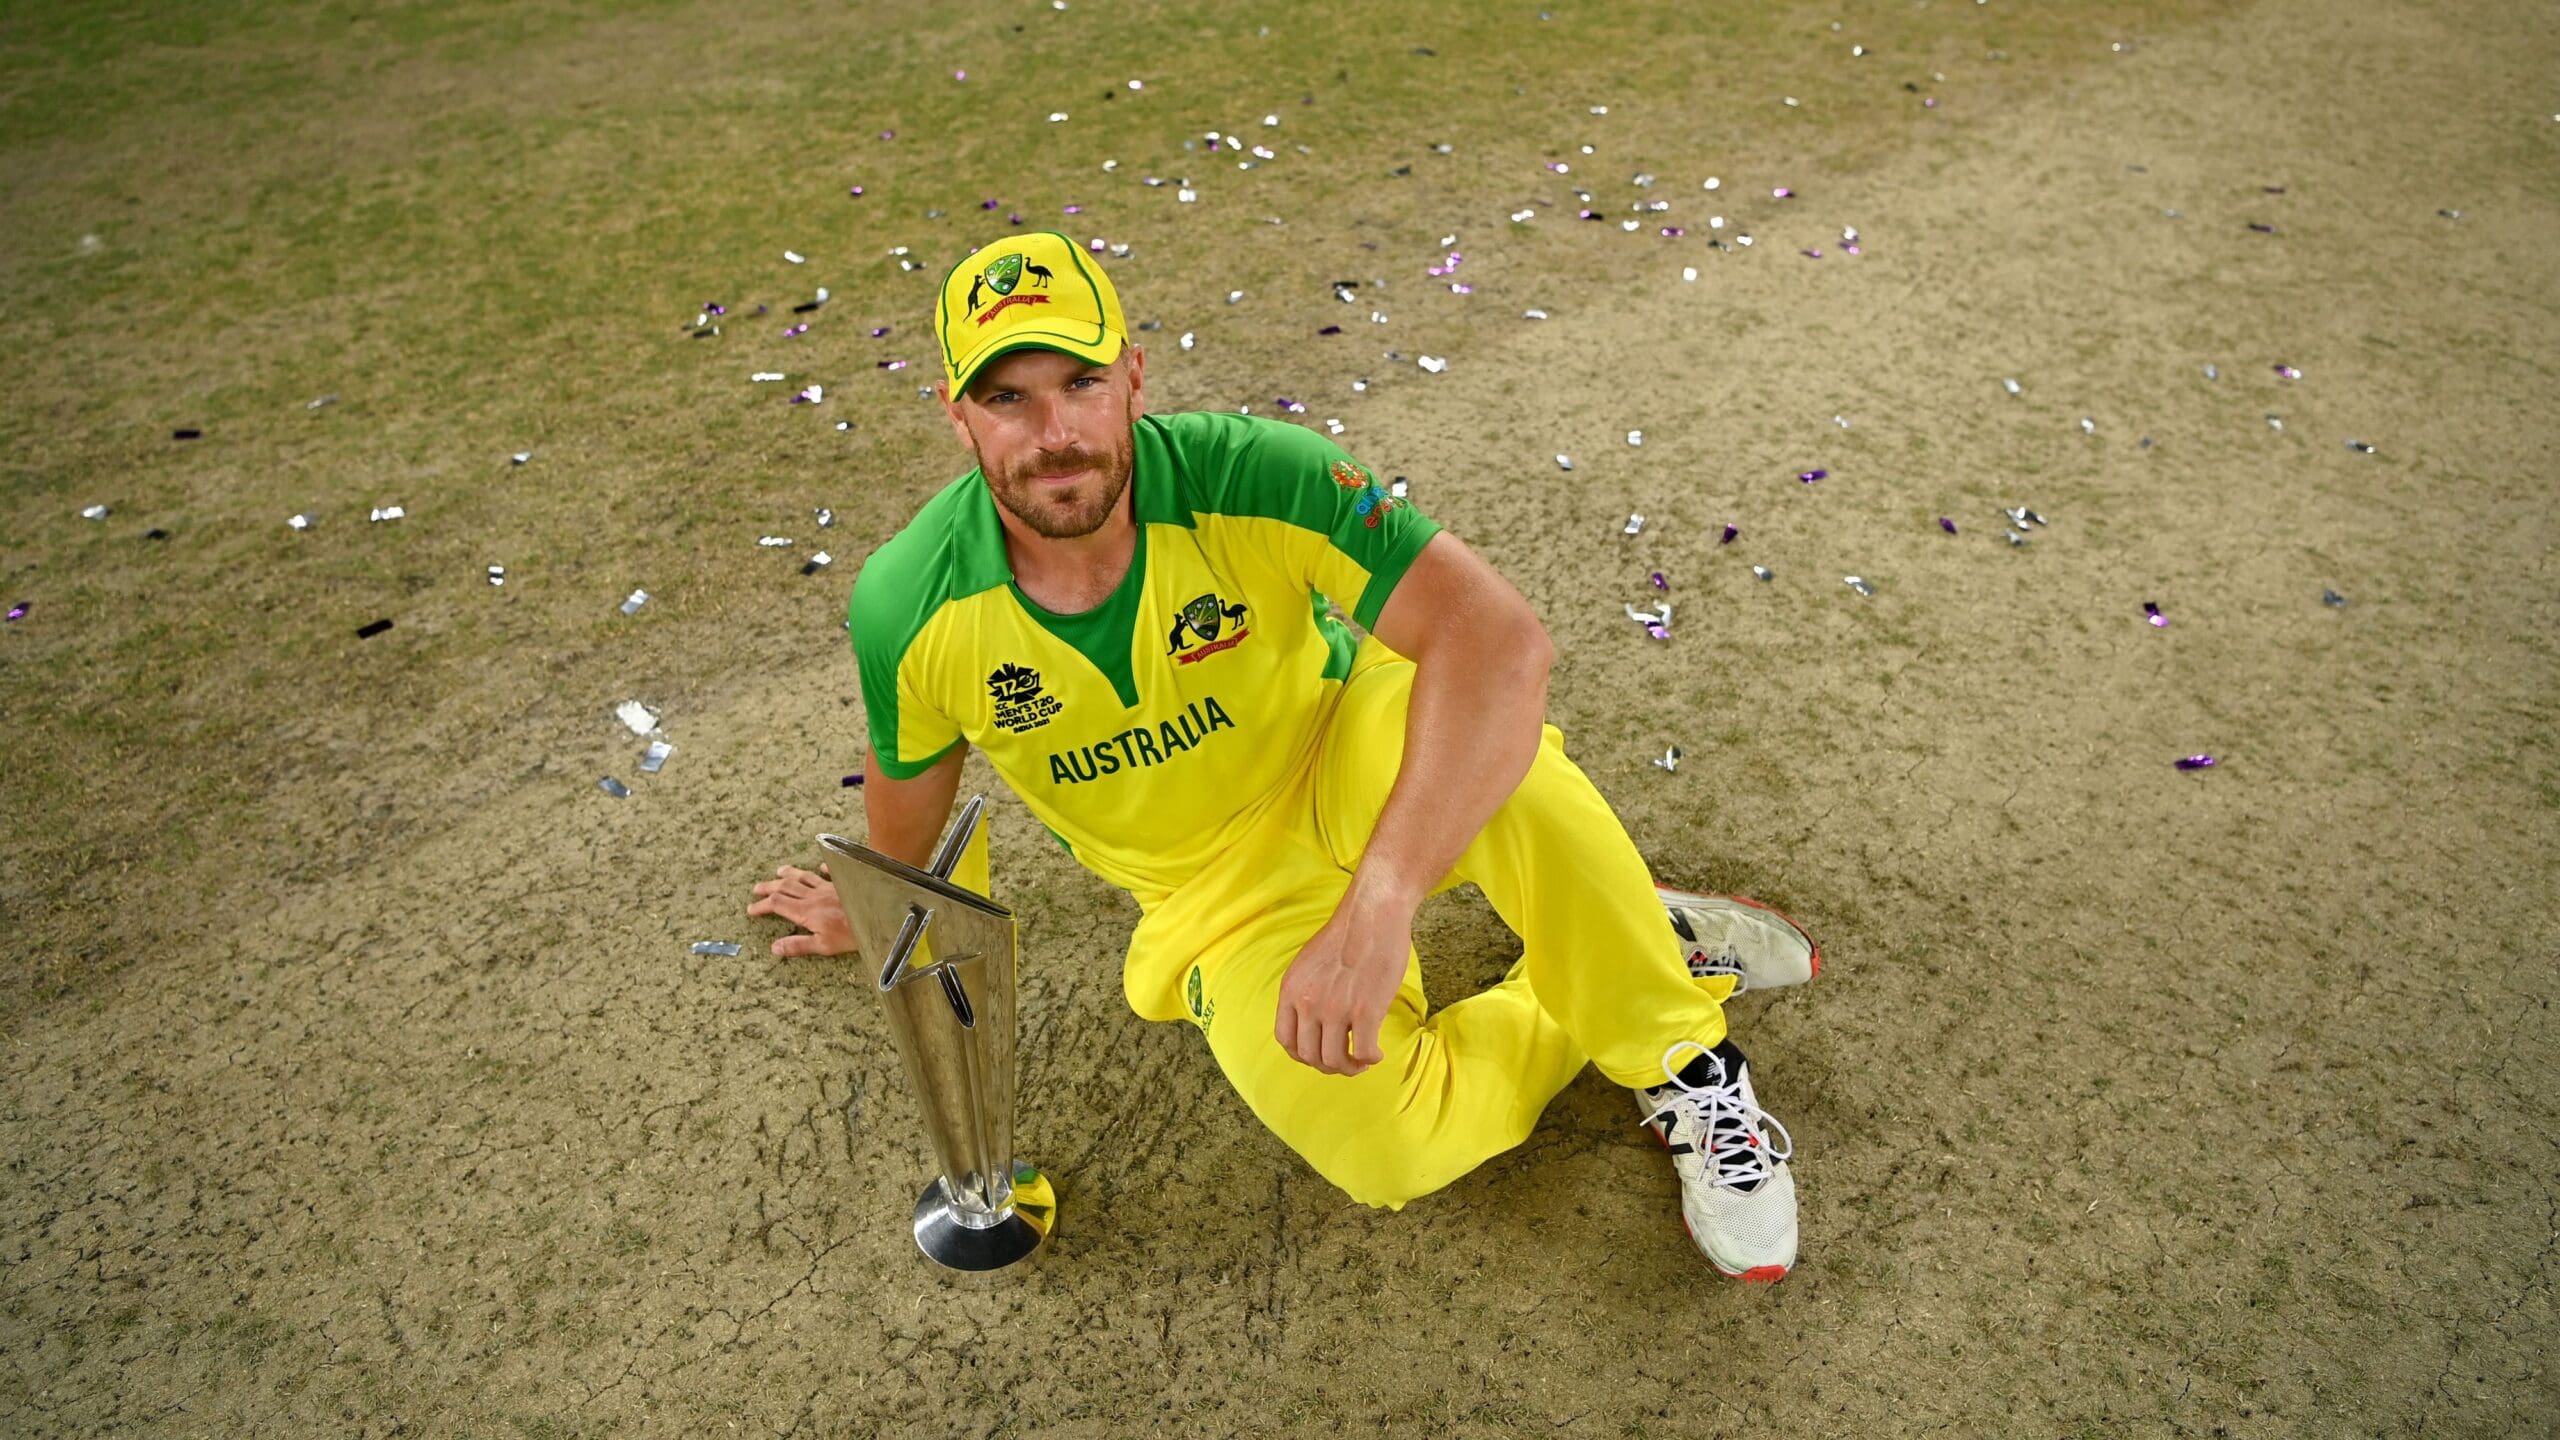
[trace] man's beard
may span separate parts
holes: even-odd
[[[1132,476],[1134,443],[1129,431],[1122,431],[1115,445],[1100,453],[1080,447],[1034,453],[1000,475],[987,470],[992,495],[1003,508],[1040,537],[1059,540],[1081,538],[1101,529],[1121,500]],[[1098,472],[1063,490],[1047,486],[1035,477],[1080,469]]]

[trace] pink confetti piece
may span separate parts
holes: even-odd
[[[1800,251],[1803,256],[1817,260],[1823,258],[1823,254],[1821,250],[1817,249],[1805,249]]]
[[[794,338],[807,332],[811,326],[806,322],[802,322],[786,329],[783,333],[784,338]]]
[[[2302,372],[2298,369],[2287,364],[2280,363],[2273,367],[2275,373],[2281,377],[2290,380],[2297,380],[2302,378]]]
[[[1079,204],[1070,204],[1063,207],[1063,213],[1069,215],[1082,214],[1084,207]]]
[[[10,607],[6,615],[7,621],[14,622],[24,617],[29,611],[31,607],[30,602],[18,602]]]
[[[1810,484],[1826,478],[1829,473],[1827,468],[1816,468],[1798,473],[1797,477],[1801,482]]]
[[[895,371],[907,368],[909,362],[904,359],[893,359],[876,362],[876,368],[883,370]]]
[[[2142,604],[2148,624],[2155,628],[2166,628],[2170,621],[2160,610],[2156,603],[2147,601]]]
[[[1772,188],[1772,198],[1785,199],[1794,197],[1794,192],[1788,186],[1780,186]]]
[[[849,195],[854,198],[861,198],[866,192],[864,186],[857,184],[850,187],[849,191]]]

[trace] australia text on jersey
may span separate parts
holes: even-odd
[[[1193,702],[1173,721],[1135,726],[1101,742],[1049,756],[1052,782],[1061,785],[1092,781],[1127,768],[1151,767],[1201,744],[1216,730],[1236,728],[1236,723],[1213,696]]]

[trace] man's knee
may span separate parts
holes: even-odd
[[[1393,1210],[1450,1185],[1492,1156],[1516,1146],[1527,1138],[1527,1128],[1476,1125],[1457,1130],[1437,1117],[1407,1110],[1354,1122],[1347,1130],[1338,1120],[1325,1133],[1300,1137],[1280,1136],[1327,1181],[1361,1204]]]

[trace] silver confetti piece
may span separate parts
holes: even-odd
[[[759,538],[758,545],[765,548],[773,548],[788,547],[794,543],[793,538],[773,535],[767,535]]]
[[[616,718],[636,735],[646,738],[657,728],[659,715],[635,699],[622,702],[615,710]]]
[[[1445,359],[1425,354],[1418,357],[1417,364],[1426,372],[1436,374],[1445,372],[1449,365]]]
[[[1640,447],[1643,443],[1643,432],[1639,430],[1630,430],[1627,434],[1627,444],[1633,447]]]
[[[494,587],[500,587],[505,584],[505,566],[492,564],[486,567],[486,576],[488,584]]]
[[[1574,463],[1568,455],[1560,453],[1555,456],[1555,460],[1560,470],[1569,472],[1574,469]]]
[[[627,616],[634,614],[650,600],[649,593],[643,589],[636,589],[620,606],[621,613]]]
[[[2204,377],[2210,381],[2218,381],[2219,377],[2218,366],[2208,363],[2203,368]]]
[[[314,523],[313,517],[306,513],[298,513],[288,518],[287,525],[292,529],[299,531],[308,530]]]
[[[816,523],[822,528],[832,528],[834,517],[831,508],[825,507],[819,507],[815,513]]]
[[[2004,378],[2002,384],[2006,392],[2014,396],[2021,394],[2022,387],[2015,378]]]
[[[512,464],[519,466],[529,463],[533,452],[514,452],[510,457]]]
[[[1533,308],[1524,311],[1524,318],[1531,320],[1545,320],[1549,318],[1548,312],[1539,308]]]
[[[2270,413],[2265,418],[2271,430],[2280,433],[2284,431],[2284,423],[2281,417]]]
[[[372,508],[369,518],[371,522],[397,521],[405,517],[405,509],[398,505]]]
[[[1630,515],[1623,528],[1622,534],[1626,536],[1635,536],[1641,532],[1646,522],[1646,517],[1640,513]]]
[[[1184,332],[1179,338],[1179,347],[1186,352],[1195,348],[1195,336],[1193,332]]]
[[[660,771],[675,747],[663,740],[652,740],[641,761],[641,768],[644,773],[654,774]]]
[[[1395,498],[1402,499],[1408,497],[1408,483],[1406,479],[1399,477],[1392,481],[1390,488],[1391,495]]]
[[[2094,419],[2089,417],[2084,417],[2078,422],[2084,433],[2094,435],[2096,427]]]
[[[732,942],[708,941],[700,941],[692,943],[690,950],[693,955],[732,957],[739,956],[742,948],[739,944]]]
[[[1852,575],[1844,577],[1844,583],[1863,596],[1870,596],[1874,595],[1874,589],[1870,583],[1859,576]]]
[[[1773,581],[1773,572],[1768,568],[1758,565],[1752,565],[1752,572],[1757,579],[1763,582]]]
[[[2011,546],[2022,546],[2028,543],[2028,537],[2014,529],[2004,529],[2004,534]]]
[[[1675,745],[1669,747],[1663,755],[1653,758],[1652,764],[1666,771],[1675,771],[1682,754],[1681,748]]]
[[[2353,439],[2346,441],[2346,446],[2352,451],[2363,454],[2376,454],[2376,447],[2368,443]]]
[[[614,798],[628,798],[632,792],[625,784],[612,776],[605,776],[600,779],[598,783],[600,789]]]
[[[2322,595],[2323,603],[2332,608],[2343,607],[2349,603],[2347,598],[2333,589],[2324,588]]]

